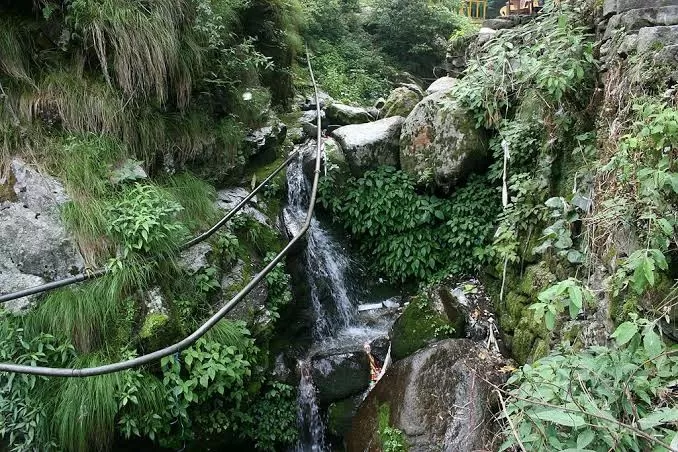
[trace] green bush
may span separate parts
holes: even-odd
[[[426,280],[443,273],[461,274],[473,271],[483,264],[483,251],[492,235],[494,218],[498,210],[498,197],[494,190],[481,178],[473,176],[466,186],[459,188],[450,199],[440,199],[435,196],[417,193],[413,179],[405,173],[390,167],[384,167],[368,172],[360,179],[350,179],[342,192],[334,189],[329,179],[324,180],[321,192],[321,201],[349,231],[358,241],[363,251],[375,256],[374,265],[394,280]]]
[[[509,379],[510,390],[505,413],[511,421],[505,423],[505,441],[500,450],[509,450],[521,443],[525,450],[616,450],[620,451],[665,450],[675,447],[678,437],[676,430],[678,415],[676,395],[672,389],[678,370],[678,359],[675,355],[676,348],[667,348],[656,331],[656,323],[635,318],[620,325],[612,336],[616,341],[615,347],[593,347],[579,352],[566,348],[521,369]]]

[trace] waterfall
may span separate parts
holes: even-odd
[[[307,233],[307,247],[305,251],[305,266],[315,316],[314,335],[317,340],[330,336],[338,331],[351,325],[357,313],[357,308],[351,301],[346,279],[350,264],[350,260],[342,248],[320,224],[314,217]],[[298,159],[290,164],[287,170],[288,192],[288,205],[285,209],[287,219],[295,224],[297,229],[304,222],[308,201],[309,184],[303,173],[303,160],[305,152],[300,152]],[[303,151],[309,152],[316,147],[313,141],[311,145],[305,144]]]
[[[321,418],[316,398],[316,389],[313,383],[311,372],[311,366],[309,361],[299,361],[299,369],[301,375],[298,394],[298,419],[300,430],[302,436],[294,452],[321,452],[325,451],[324,437],[325,435],[325,427]]]

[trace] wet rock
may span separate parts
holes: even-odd
[[[268,289],[266,283],[262,281],[254,287],[252,291],[227,314],[227,318],[234,320],[240,320],[245,322],[250,330],[256,334],[271,325],[272,321],[271,313],[267,309],[266,302],[268,298]],[[221,282],[222,293],[221,304],[222,305],[230,301],[232,297],[238,293],[251,279],[254,275],[254,271],[251,264],[247,264],[241,260],[238,260],[234,267],[222,277]]]
[[[423,95],[420,88],[416,87],[416,90],[409,87],[402,86],[393,90],[388,97],[381,111],[380,116],[384,118],[396,116],[406,117],[423,97]]]
[[[327,426],[329,433],[338,437],[342,437],[350,431],[351,427],[352,419],[356,412],[362,400],[362,395],[358,395],[350,398],[332,403],[328,408],[327,418],[328,418]]]
[[[332,103],[326,107],[327,117],[330,124],[337,125],[346,125],[367,123],[375,119],[365,108],[359,107],[355,107],[339,103]]]
[[[245,148],[247,157],[255,160],[257,164],[267,164],[273,162],[276,158],[278,149],[283,143],[286,137],[287,130],[287,126],[276,118],[272,116],[269,120],[267,125],[258,129],[252,131],[245,137]]]
[[[209,265],[209,259],[212,249],[210,243],[202,242],[181,252],[179,259],[180,266],[190,273],[194,274],[208,267]]]
[[[13,159],[10,165],[10,171],[2,183],[4,193],[0,202],[0,293],[4,294],[80,273],[84,268],[84,261],[78,250],[76,242],[67,232],[60,218],[59,207],[68,201],[64,188],[57,180],[41,173],[19,159]],[[4,305],[14,312],[28,309],[36,296],[32,296],[14,301]]]
[[[456,185],[464,181],[469,175],[486,169],[490,159],[487,140],[483,132],[477,129],[474,119],[467,110],[457,102],[449,98],[448,91],[440,91],[424,98],[415,108],[403,123],[400,144],[400,161],[403,170],[422,183],[432,182],[440,191],[447,193]]]
[[[506,380],[501,370],[507,363],[500,355],[491,353],[469,340],[462,339],[437,342],[406,359],[393,363],[384,376],[371,391],[358,410],[347,438],[347,450],[352,451],[381,451],[381,445],[378,435],[378,409],[385,404],[390,408],[390,424],[405,433],[411,452],[425,452],[436,450],[459,452],[482,450],[495,450],[499,444],[495,444],[498,427],[493,420],[492,408],[496,405],[493,389],[485,380],[500,385]]]
[[[225,212],[232,210],[234,208],[247,197],[251,193],[247,189],[240,187],[233,187],[220,190],[217,193],[217,199],[216,203],[217,207]],[[269,220],[267,216],[255,207],[259,204],[256,195],[239,211],[238,215],[249,215],[257,221],[262,224],[270,227]]]
[[[321,170],[322,173],[332,174],[336,183],[341,184],[348,178],[350,171],[347,160],[342,148],[335,139],[328,137],[323,140]],[[305,150],[303,157],[303,170],[304,174],[308,180],[312,180],[314,175],[315,167],[316,148],[315,142]]]
[[[458,79],[451,77],[446,76],[436,80],[428,87],[426,91],[427,95],[428,95],[442,91],[448,92],[458,83]]]
[[[309,95],[304,97],[298,101],[299,108],[303,111],[317,110],[317,107],[315,95]],[[323,109],[327,105],[333,101],[332,97],[328,94],[322,91],[318,91],[318,99],[320,104],[320,108]]]
[[[370,368],[367,353],[357,351],[347,353],[322,355],[313,357],[311,363],[311,375],[318,392],[318,398],[320,405],[344,399],[362,392],[369,386],[370,378]]]
[[[344,126],[334,131],[333,135],[342,148],[352,174],[359,177],[366,171],[384,165],[399,167],[399,142],[403,118],[395,116],[366,124]]]

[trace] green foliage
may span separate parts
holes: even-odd
[[[614,276],[614,296],[618,295],[630,285],[633,290],[637,295],[642,295],[649,287],[654,287],[660,271],[668,271],[668,264],[666,258],[660,250],[656,249],[645,249],[635,251],[625,260]]]
[[[467,26],[468,19],[458,14],[459,2],[452,0],[439,0],[435,1],[417,0],[376,0],[371,18],[370,26],[374,28],[373,34],[375,42],[392,58],[409,71],[422,76],[430,76],[432,69],[444,62],[447,40],[454,32]]]
[[[535,311],[535,320],[539,322],[543,318],[548,329],[553,331],[558,316],[567,308],[572,319],[576,319],[584,310],[586,304],[591,304],[594,298],[592,293],[588,288],[582,287],[581,282],[573,278],[567,280],[561,281],[541,292],[538,297],[540,302],[532,305],[528,308]]]
[[[166,178],[164,185],[170,193],[183,208],[178,214],[177,218],[192,231],[209,227],[216,222],[219,217],[219,213],[214,204],[216,197],[216,191],[214,187],[191,174],[186,172]]]
[[[487,44],[478,58],[470,61],[464,79],[455,88],[455,97],[473,111],[479,125],[496,126],[515,107],[517,99],[529,89],[537,90],[546,105],[565,103],[587,99],[588,90],[581,88],[587,85],[595,67],[592,51],[593,47],[585,28],[579,24],[583,13],[564,4],[561,11],[545,14],[522,26],[511,29],[502,34],[500,39],[494,39]]]
[[[405,436],[401,430],[390,426],[390,406],[387,404],[382,404],[378,410],[378,427],[379,439],[381,443],[381,447],[384,452],[407,452],[409,449],[409,445]]]
[[[500,451],[517,446],[517,436],[527,450],[605,450],[612,449],[622,451],[667,450],[668,446],[675,447],[678,441],[675,423],[678,419],[676,394],[672,388],[678,369],[678,359],[675,348],[667,348],[656,331],[656,324],[643,319],[634,319],[619,326],[612,336],[616,339],[617,347],[593,347],[579,352],[566,348],[523,368],[511,377],[509,383],[512,387],[508,397],[505,415],[510,417],[513,427],[506,423],[504,433],[506,440]]]
[[[0,373],[0,435],[12,451],[30,451],[54,447],[54,437],[49,429],[51,422],[49,415],[49,391],[46,378],[8,373]],[[41,334],[36,336],[26,335],[17,319],[0,310],[0,361],[27,365],[58,366],[70,364],[73,357],[73,348],[65,343],[60,343],[53,335]]]
[[[478,257],[491,236],[497,201],[494,191],[481,178],[472,178],[467,185],[457,190],[448,201],[434,196],[418,194],[415,189],[414,182],[406,173],[385,166],[373,171],[369,171],[361,178],[347,181],[345,192],[331,191],[324,187],[321,193],[321,200],[359,241],[363,250],[375,256],[374,265],[395,280],[425,280],[433,277],[436,272],[449,272],[459,274],[472,271],[483,262]]]
[[[267,308],[269,309],[271,316],[274,320],[280,317],[280,310],[292,301],[291,282],[291,276],[286,272],[283,262],[279,262],[274,268],[266,277],[266,281],[268,290]],[[269,253],[266,257],[265,262],[271,262],[275,256],[275,253]]]
[[[124,259],[132,253],[152,254],[156,256],[169,256],[176,252],[186,234],[185,228],[176,218],[182,207],[176,202],[164,191],[153,185],[136,183],[131,187],[126,189],[109,209],[109,233],[121,243],[121,254]]]
[[[573,234],[576,224],[580,219],[579,212],[585,213],[589,210],[590,204],[590,200],[584,198],[577,194],[573,199],[571,204],[561,197],[554,197],[546,201],[545,205],[552,209],[551,218],[557,219],[553,224],[544,229],[542,237],[540,238],[541,244],[533,249],[533,253],[545,253],[548,249],[553,249],[558,257],[566,258],[568,262],[575,264],[582,263],[584,255],[582,252],[574,247]]]

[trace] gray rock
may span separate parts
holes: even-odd
[[[603,6],[603,14],[605,17],[609,17],[615,14],[619,14],[631,10],[636,9],[655,8],[675,5],[675,0],[605,0]]]
[[[19,272],[10,260],[3,256],[0,259],[0,294],[6,294],[43,284],[48,282],[43,278],[33,275],[24,274]],[[3,307],[9,312],[16,313],[21,313],[30,309],[34,304],[38,295],[28,296],[4,303]]]
[[[513,20],[502,18],[494,18],[485,20],[482,24],[482,28],[488,28],[496,30],[513,28],[517,25]]]
[[[342,183],[348,176],[350,171],[346,159],[346,157],[340,145],[335,139],[328,137],[323,140],[321,172],[327,174],[332,173],[338,183]],[[316,153],[315,141],[312,145],[307,147],[304,153],[303,160],[303,171],[308,180],[312,180],[315,169],[315,151]]]
[[[448,92],[457,84],[459,80],[455,78],[446,76],[447,77],[442,77],[436,80],[427,88],[426,93],[428,95],[438,92],[443,91]]]
[[[259,163],[269,163],[275,160],[277,154],[277,150],[283,143],[286,137],[287,130],[287,126],[276,118],[272,116],[266,126],[252,131],[245,137],[246,156],[250,158],[257,157]]]
[[[49,212],[53,214],[57,213],[59,206],[67,202],[69,199],[62,184],[54,178],[43,174],[39,172],[20,159],[16,158],[11,161],[10,169],[14,183],[13,189],[16,194],[17,201],[29,209],[40,214]]]
[[[349,352],[351,353],[333,354],[313,357],[311,363],[311,374],[318,393],[318,400],[320,404],[326,404],[335,401],[341,400],[364,391],[370,385],[370,368],[366,352]]]
[[[146,308],[148,314],[160,314],[167,315],[167,303],[159,287],[155,287],[145,292],[143,297]]]
[[[412,89],[409,87],[402,86],[393,90],[388,97],[383,107],[379,116],[385,118],[396,116],[406,117],[423,97],[423,94],[418,86],[414,85],[417,89]]]
[[[476,128],[475,120],[471,117],[468,111],[454,100],[447,98],[448,91],[439,91],[423,99],[406,119],[402,126],[400,146],[400,162],[403,170],[415,177],[422,185],[431,182],[443,192],[448,192],[452,187],[466,179],[472,172],[485,170],[489,161],[489,153],[487,140],[483,132]]]
[[[376,452],[380,450],[380,442],[378,438],[379,422],[378,409],[386,403],[390,408],[390,424],[405,433],[411,452],[445,451],[450,452],[468,452],[476,450],[494,450],[498,447],[496,434],[499,428],[493,419],[492,406],[496,404],[493,389],[485,380],[497,385],[505,382],[505,375],[500,370],[507,362],[499,355],[491,353],[469,340],[462,339],[437,342],[406,359],[394,363],[369,394],[358,410],[347,438],[347,450]]]
[[[377,100],[373,106],[375,109],[379,110],[383,109],[383,108],[386,101],[383,97]]]
[[[498,30],[493,29],[489,28],[481,28],[478,33],[477,40],[478,45],[481,45],[486,43],[489,41],[497,34]]]
[[[671,26],[647,27],[639,29],[638,36],[638,40],[637,49],[639,53],[644,53],[651,50],[660,50],[664,47],[677,44],[678,42],[678,25]]]
[[[302,111],[317,110],[317,106],[314,95],[310,95],[305,97],[298,102],[298,105]],[[332,97],[328,94],[322,91],[318,91],[318,99],[320,104],[320,108],[322,109],[328,104],[333,102]]]
[[[183,251],[179,257],[179,262],[180,266],[190,273],[193,274],[205,269],[209,266],[209,257],[212,251],[212,248],[209,243],[202,242],[194,246]]]
[[[317,110],[310,110],[303,112],[300,118],[300,122],[303,123],[305,122],[317,126],[317,119],[318,117]],[[327,127],[328,123],[327,115],[325,110],[321,110],[321,123],[322,127]]]
[[[219,190],[217,193],[217,199],[216,203],[217,207],[225,212],[227,212],[233,209],[251,193],[247,189],[240,187],[236,187]],[[270,227],[270,222],[267,216],[255,207],[258,204],[256,195],[239,211],[238,215],[248,215],[250,216],[262,224]]]
[[[227,318],[234,320],[239,320],[244,321],[255,334],[264,329],[271,324],[272,320],[271,314],[266,307],[266,303],[268,296],[268,289],[266,283],[262,281],[254,287],[254,289],[227,314]],[[247,284],[254,273],[251,265],[246,263],[239,259],[234,267],[221,278],[222,296],[222,304],[225,304]]]
[[[604,39],[610,38],[615,31],[622,30],[626,32],[637,30],[644,27],[663,26],[669,26],[678,24],[678,5],[667,6],[655,8],[649,8],[633,9],[611,17],[605,30]]]
[[[376,168],[383,165],[399,167],[399,141],[403,119],[397,115],[367,124],[351,125],[339,128],[332,133],[334,137],[340,145],[342,149],[351,172],[355,176],[360,176],[367,170]]]
[[[366,123],[375,119],[365,108],[351,106],[339,103],[332,103],[326,107],[327,117],[330,124],[337,125],[345,125]]]

